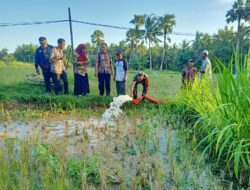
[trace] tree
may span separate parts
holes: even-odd
[[[17,61],[26,62],[27,62],[31,63],[35,61],[35,53],[38,46],[37,45],[29,44],[24,44],[22,45],[17,47],[14,53],[14,57],[15,57]]]
[[[245,1],[246,0],[239,0],[235,1],[232,7],[233,8],[229,10],[226,15],[226,19],[227,23],[229,23],[237,21],[237,31],[236,40],[235,51],[236,59],[238,59],[239,51],[240,35],[240,31],[241,21],[243,20],[248,21],[249,19],[250,10],[249,9],[250,5],[249,0]],[[237,74],[237,67],[236,62],[234,62],[233,69],[233,74]]]
[[[134,18],[129,22],[132,24],[134,24],[134,28],[129,30],[126,35],[127,36],[126,41],[129,42],[130,46],[130,52],[129,61],[132,61],[134,65],[137,65],[139,69],[139,60],[138,51],[137,51],[141,41],[142,41],[144,33],[144,32],[145,31],[140,28],[144,26],[145,16],[146,15],[134,15]]]
[[[99,52],[99,48],[100,46],[104,41],[104,35],[102,31],[100,30],[95,30],[93,34],[91,36],[91,40],[93,45],[97,48],[97,52]]]
[[[152,14],[150,15],[146,15],[145,20],[145,32],[144,37],[145,41],[148,45],[149,49],[150,65],[150,69],[152,70],[152,53],[151,46],[152,44],[156,44],[162,41],[157,37],[162,34],[160,30],[159,25],[158,18]]]
[[[160,30],[162,30],[164,38],[163,43],[164,50],[163,52],[162,59],[160,67],[160,70],[162,70],[165,59],[167,46],[167,39],[169,43],[172,40],[169,38],[167,38],[167,35],[171,33],[172,33],[173,29],[173,27],[176,23],[175,18],[175,16],[171,14],[172,15],[168,14],[166,14],[164,15],[159,17],[160,26],[159,24]]]
[[[3,60],[4,57],[8,55],[8,49],[7,48],[3,48],[0,52],[0,60]]]

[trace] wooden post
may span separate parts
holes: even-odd
[[[74,51],[73,36],[72,24],[71,17],[71,12],[70,7],[68,7],[69,21],[70,30],[71,44],[71,52],[72,56],[71,61],[72,59],[72,65],[74,61]]]

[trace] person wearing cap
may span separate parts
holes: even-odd
[[[142,84],[143,88],[142,95],[142,97],[147,97],[149,92],[149,88],[150,82],[148,77],[145,73],[140,71],[141,72],[139,72],[134,76],[133,81],[131,85],[131,97],[133,97],[133,99],[137,99],[138,98],[137,93],[138,85],[141,84]]]
[[[68,83],[66,71],[63,61],[64,59],[63,51],[65,47],[65,40],[61,38],[59,38],[57,42],[58,44],[58,46],[52,49],[50,57],[51,67],[52,78],[54,83],[54,90],[56,95],[59,95],[60,88],[59,84],[59,80],[62,79],[64,84],[64,94],[68,94]]]
[[[200,71],[200,79],[206,78],[206,79],[211,81],[212,79],[212,66],[210,61],[208,57],[209,53],[207,50],[205,50],[201,53],[202,63]]]
[[[74,72],[74,94],[78,96],[85,95],[86,95],[90,93],[88,76],[87,69],[89,62],[88,58],[86,54],[86,45],[84,44],[79,44],[77,48],[75,49],[75,53]]]
[[[195,63],[193,59],[189,59],[187,65],[182,71],[182,87],[185,88],[191,86],[192,86],[192,85],[194,82],[197,71],[195,67],[194,68],[194,63]]]
[[[40,45],[37,49],[35,55],[35,66],[36,72],[39,76],[40,73],[39,68],[40,66],[43,76],[45,85],[45,89],[48,94],[51,90],[51,84],[50,82],[51,74],[50,70],[51,64],[49,60],[50,55],[51,51],[53,48],[53,46],[49,45],[45,37],[40,37],[39,40]]]
[[[99,85],[98,84],[99,89],[99,93],[102,97],[104,94],[105,89],[106,91],[106,95],[109,96],[111,91],[110,80],[111,82],[111,75],[113,75],[112,63],[112,59],[110,54],[108,53],[107,49],[107,45],[106,43],[102,43],[101,46],[101,50],[96,57],[95,66],[95,76],[99,78],[98,79]]]
[[[117,60],[115,61],[114,72],[114,81],[116,81],[116,85],[117,95],[125,95],[126,93],[126,87],[125,89],[127,78],[127,73],[128,65],[126,61],[124,60],[123,55],[121,52],[117,52],[116,56]]]

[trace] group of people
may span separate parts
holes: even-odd
[[[59,38],[57,42],[59,44],[55,47],[49,45],[45,37],[39,37],[40,47],[37,48],[35,58],[35,67],[37,74],[40,74],[39,66],[41,68],[44,79],[46,92],[49,93],[51,92],[51,77],[54,84],[54,91],[57,96],[60,92],[60,85],[59,81],[62,80],[64,85],[64,94],[68,94],[68,82],[66,70],[64,63],[64,56],[63,51],[65,47],[65,39]],[[116,83],[117,95],[126,95],[126,83],[127,79],[128,65],[121,52],[116,52],[116,59],[114,63],[114,70],[113,67],[112,58],[107,49],[107,44],[103,43],[101,46],[101,50],[96,57],[95,64],[95,75],[98,79],[98,83],[99,93],[102,97],[105,93],[108,97],[111,92],[111,77]],[[87,48],[85,44],[79,44],[75,50],[74,55],[74,94],[78,96],[87,95],[90,93],[89,81],[88,76],[88,70],[89,60],[86,53]],[[135,100],[137,97],[137,92],[138,84],[142,84],[143,88],[142,96],[147,96],[149,89],[149,80],[147,74],[140,72],[135,75],[131,87],[131,95]]]
[[[57,41],[58,45],[55,47],[49,45],[45,37],[39,37],[40,47],[37,48],[35,58],[35,67],[37,74],[40,74],[39,66],[41,68],[45,84],[45,89],[47,93],[51,93],[51,77],[53,79],[55,95],[60,94],[60,80],[62,80],[64,85],[64,94],[68,94],[68,82],[66,70],[64,63],[64,56],[63,51],[65,47],[65,40],[60,37]],[[107,44],[102,43],[100,52],[97,54],[95,62],[95,75],[98,79],[99,94],[102,96],[106,93],[108,97],[111,92],[111,77],[116,83],[117,96],[126,94],[126,84],[128,72],[128,65],[121,52],[116,52],[116,59],[114,63],[114,70],[113,67],[112,58],[107,49]],[[88,70],[89,60],[86,53],[87,48],[85,44],[79,44],[75,50],[74,55],[74,94],[78,96],[87,95],[90,93],[88,74]],[[142,96],[148,97],[150,80],[144,72],[138,72],[134,77],[131,85],[130,94],[134,99],[138,99],[137,94],[138,84],[142,84],[143,87]],[[197,74],[197,70],[194,66],[194,60],[190,59],[182,72],[182,87],[192,86]],[[211,63],[208,57],[209,54],[207,50],[204,50],[201,55],[202,61],[199,78],[205,78],[211,81],[212,79],[212,68]]]
[[[187,65],[182,71],[182,86],[183,88],[192,87],[193,84],[197,75],[197,70],[194,66],[195,63],[193,59],[189,59],[187,63]],[[199,75],[199,80],[206,79],[209,84],[212,80],[212,67],[211,62],[208,57],[209,53],[207,50],[204,50],[201,54],[202,63]]]

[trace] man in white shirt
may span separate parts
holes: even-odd
[[[209,53],[207,50],[204,50],[201,55],[202,61],[202,63],[200,71],[200,79],[203,79],[204,78],[210,81],[212,80],[212,66],[210,61],[208,57]]]

